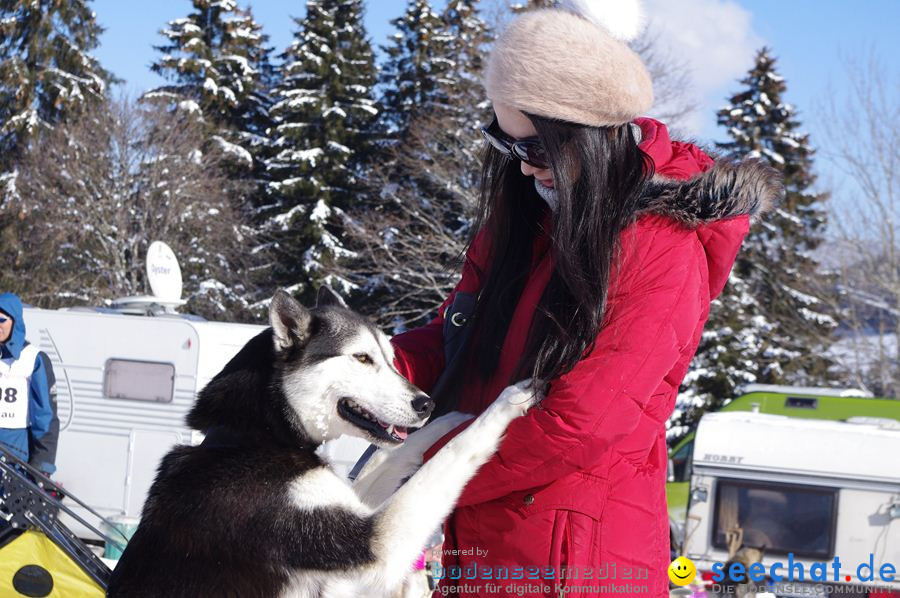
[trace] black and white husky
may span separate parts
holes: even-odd
[[[452,509],[465,484],[494,452],[509,422],[526,411],[535,398],[527,382],[508,387],[486,412],[421,467],[421,455],[434,441],[468,417],[455,413],[442,417],[414,434],[409,431],[423,425],[434,406],[429,397],[406,381],[393,367],[393,350],[386,336],[363,317],[332,303],[307,309],[280,290],[271,301],[270,327],[249,342],[203,390],[187,419],[190,426],[208,433],[201,446],[175,448],[162,461],[135,534],[114,571],[107,595],[114,597],[387,597],[399,589],[430,535]],[[378,452],[362,471],[353,488],[314,453],[319,445],[342,434],[356,435],[393,450]],[[394,493],[399,481],[414,471],[414,475]]]

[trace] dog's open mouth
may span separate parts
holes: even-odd
[[[408,428],[386,423],[376,417],[349,398],[341,398],[337,405],[339,415],[349,422],[379,438],[395,443],[402,443],[408,437]]]

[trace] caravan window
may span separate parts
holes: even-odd
[[[752,483],[741,481],[719,480],[717,484],[713,545],[726,551],[744,546],[760,548],[764,547],[767,554],[786,554],[791,552],[798,556],[817,558],[828,558],[832,556],[837,502],[837,489],[777,484]]]
[[[106,362],[104,377],[104,396],[115,399],[122,399],[169,403],[173,400],[174,389],[175,369],[173,364],[119,359],[111,359]]]
[[[784,406],[789,408],[806,409],[815,410],[818,406],[818,399],[809,397],[787,397],[785,400]]]

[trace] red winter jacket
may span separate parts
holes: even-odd
[[[749,225],[749,215],[761,210],[765,199],[756,195],[757,187],[745,188],[755,176],[771,176],[754,163],[741,177],[735,174],[744,166],[718,165],[686,185],[679,182],[711,168],[713,161],[693,145],[670,141],[665,126],[651,119],[637,119],[644,137],[640,147],[655,161],[657,176],[647,192],[647,213],[621,233],[622,263],[611,274],[606,320],[591,351],[571,371],[554,380],[543,403],[512,423],[497,453],[467,485],[453,514],[446,520],[444,549],[472,552],[443,557],[443,567],[463,566],[462,579],[444,579],[443,585],[480,587],[463,595],[496,596],[514,592],[490,592],[485,584],[549,585],[548,595],[558,596],[557,585],[619,586],[619,595],[629,595],[627,584],[648,586],[643,595],[668,597],[669,529],[665,492],[667,457],[665,424],[700,338],[712,300],[721,292]],[[459,410],[475,414],[482,412],[505,387],[524,348],[532,315],[553,268],[552,252],[541,253],[549,239],[537,237],[532,270],[513,317],[494,378],[484,386],[472,380],[464,387]],[[427,326],[393,337],[398,370],[427,393],[444,368],[441,315]],[[456,291],[477,292],[488,269],[487,244],[482,234],[470,248]],[[496,579],[497,567],[523,567],[553,567],[555,580],[529,578],[528,569],[518,581],[485,579],[489,569]],[[468,423],[447,434],[425,455],[427,459]],[[561,566],[579,579],[559,580]],[[453,293],[438,311],[440,315],[452,303]],[[578,596],[598,595],[588,589]],[[524,595],[545,595],[540,589]]]

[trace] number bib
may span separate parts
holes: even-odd
[[[38,349],[33,345],[26,345],[21,351],[18,359],[7,358],[0,360],[0,428],[11,429],[23,429],[29,426],[28,418],[29,394],[31,375],[35,367],[35,361],[38,356]]]
[[[19,376],[0,376],[0,428],[13,429],[28,428],[28,401],[29,379]]]

